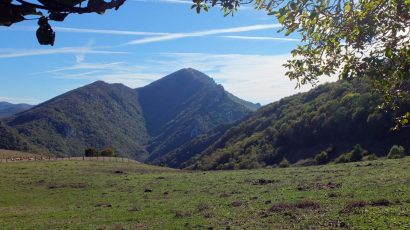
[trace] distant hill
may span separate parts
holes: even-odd
[[[364,80],[351,82],[343,81],[321,85],[310,91],[285,98],[279,101],[263,107],[247,119],[224,130],[217,130],[201,136],[183,145],[168,155],[173,157],[162,159],[161,163],[175,167],[185,167],[201,169],[222,169],[255,168],[277,164],[286,157],[292,164],[300,160],[314,157],[317,153],[327,150],[332,159],[347,151],[351,150],[354,145],[360,144],[366,149],[378,155],[385,155],[393,144],[400,144],[410,149],[410,130],[406,129],[396,132],[390,130],[394,126],[392,113],[380,111],[376,108],[383,100],[376,94],[372,93],[370,84]],[[404,107],[410,109],[410,104]]]
[[[25,104],[14,104],[7,102],[0,102],[0,118],[4,118],[29,109],[33,107],[33,105]]]
[[[239,99],[225,91],[222,86],[215,83],[212,78],[194,69],[183,69],[141,88],[132,89],[120,84],[108,84],[101,81],[82,87],[59,96],[26,111],[14,115],[3,120],[4,135],[3,139],[14,138],[25,144],[27,149],[22,149],[15,144],[0,141],[0,148],[47,152],[51,154],[76,156],[83,154],[85,148],[93,147],[99,149],[109,147],[116,149],[120,154],[132,157],[140,161],[146,160],[153,161],[199,135],[203,134],[220,125],[229,124],[248,116],[258,105]]]

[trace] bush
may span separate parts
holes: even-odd
[[[84,156],[87,157],[93,157],[98,156],[98,151],[94,148],[89,148],[85,149],[85,151]]]
[[[362,145],[357,144],[357,146],[356,144],[351,152],[350,161],[351,162],[361,161],[363,157],[363,155],[366,155],[367,151],[364,150],[361,146]]]
[[[108,148],[104,149],[102,152],[101,150],[100,156],[113,157],[117,157],[117,154],[113,148]]]
[[[350,153],[346,153],[341,155],[335,159],[335,163],[346,163],[350,162],[351,155]]]
[[[406,156],[404,147],[396,145],[393,145],[390,150],[387,157],[390,159],[395,159],[404,158]]]
[[[368,155],[368,152],[361,147],[362,146],[358,144],[354,146],[353,150],[347,153],[341,155],[337,158],[335,159],[335,163],[344,163],[361,161],[363,158],[363,156]]]
[[[303,159],[298,161],[293,165],[298,166],[312,166],[316,164],[316,161],[314,159],[308,158],[310,159]]]
[[[377,160],[378,157],[373,153],[369,154],[366,154],[368,155],[364,156],[362,160],[365,161]]]
[[[323,151],[322,152],[316,155],[314,159],[317,164],[324,164],[328,162],[328,156],[327,152]]]
[[[284,159],[280,162],[279,167],[284,168],[286,168],[290,166],[289,162],[286,158],[282,158]]]

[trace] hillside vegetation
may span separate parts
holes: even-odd
[[[197,138],[183,145],[172,153],[176,157],[163,159],[162,163],[176,167],[186,167],[200,169],[234,169],[257,168],[269,165],[277,165],[285,158],[292,163],[305,159],[311,158],[325,150],[331,161],[341,154],[350,151],[356,144],[360,144],[364,149],[379,156],[386,156],[392,145],[399,144],[410,150],[410,129],[403,129],[397,132],[391,130],[394,124],[392,112],[379,110],[378,106],[382,103],[380,96],[372,92],[368,80],[356,80],[352,82],[342,81],[321,85],[306,93],[301,93],[281,100],[263,107],[248,118],[224,131],[217,130]],[[409,105],[404,105],[403,109],[409,108]]]
[[[410,157],[397,160],[379,160],[368,162],[306,167],[227,171],[198,172],[182,171],[131,163],[77,161],[27,162],[0,164],[0,224],[2,229],[248,229],[409,229],[410,209]]]
[[[148,136],[144,124],[144,118],[137,97],[132,89],[120,84],[108,84],[100,81],[92,84],[69,92],[58,97],[52,99],[29,110],[11,117],[6,120],[7,125],[15,129],[19,135],[28,140],[30,144],[42,149],[45,152],[57,155],[69,155],[76,156],[83,154],[85,148],[90,147],[103,148],[109,146],[117,149],[124,154],[135,157],[137,159],[141,159],[147,155],[147,153],[144,148],[144,144],[148,142]]]
[[[228,124],[243,118],[252,112],[258,106],[235,97],[224,90],[222,86],[218,85],[208,76],[196,70],[190,69],[183,69],[141,88],[132,89],[121,84],[110,84],[100,81],[74,90],[59,96],[28,110],[7,118],[0,122],[0,148],[20,150],[45,153],[63,156],[76,156],[83,155],[86,148],[95,148],[100,150],[110,147],[117,151],[121,156],[131,157],[140,161],[147,159],[154,160],[195,137],[223,124]]]
[[[225,91],[221,85],[217,85],[212,78],[194,69],[183,69],[158,80],[149,85],[137,90],[146,121],[148,131],[153,138],[148,150],[150,154],[148,162],[156,161],[157,158],[164,157],[167,153],[199,135],[207,132],[220,125],[226,124],[230,124],[243,118],[258,107],[256,105],[242,100]]]

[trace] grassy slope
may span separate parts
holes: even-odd
[[[129,229],[133,228],[146,229],[176,229],[189,228],[206,229],[211,226],[219,230],[228,226],[232,229],[244,228],[251,229],[301,229],[312,228],[327,229],[336,227],[365,229],[402,229],[409,228],[410,212],[410,157],[399,160],[388,160],[312,167],[239,171],[189,172],[136,164],[73,161],[49,162],[32,162],[5,164],[0,164],[0,224],[3,229],[98,229]],[[369,201],[385,199],[392,203],[388,206],[375,206],[367,205],[361,208],[346,209],[347,213],[339,214],[344,206],[354,201]],[[292,208],[292,204],[300,204],[306,200],[317,203],[320,207],[308,208]],[[264,185],[254,183],[260,179],[275,180]],[[332,189],[326,186],[330,182],[341,185],[341,187]],[[276,211],[268,211],[272,206],[276,206]],[[143,192],[150,188],[153,192]],[[124,174],[114,172],[123,170]],[[276,205],[282,202],[286,204]]]

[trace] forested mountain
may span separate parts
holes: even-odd
[[[109,84],[99,81],[81,88],[74,90],[43,103],[29,110],[11,117],[5,120],[6,124],[16,130],[24,138],[34,145],[47,150],[49,153],[61,155],[82,155],[85,148],[90,147],[102,148],[110,146],[116,149],[123,154],[132,156],[138,159],[144,159],[147,155],[144,146],[149,140],[144,124],[144,118],[137,97],[134,90],[120,84]]]
[[[17,150],[22,151],[30,151],[34,152],[41,151],[27,142],[29,141],[26,140],[17,133],[17,131],[7,126],[0,121],[0,148],[7,149]]]
[[[33,107],[32,105],[26,104],[14,104],[6,102],[0,102],[0,118],[4,118],[15,114],[29,109]]]
[[[222,86],[218,85],[208,76],[198,71],[191,69],[182,69],[142,88],[132,89],[120,84],[109,84],[99,81],[64,94],[41,104],[31,109],[2,120],[0,148],[37,151],[44,153],[63,155],[82,155],[85,148],[100,148],[113,147],[122,155],[129,156],[141,161],[147,159],[154,160],[159,157],[182,144],[222,124],[228,124],[243,118],[259,106],[235,97],[224,90]]]
[[[222,124],[228,124],[241,119],[248,115],[251,109],[254,110],[259,106],[248,102],[244,101],[225,91],[221,85],[217,85],[212,78],[194,69],[183,69],[158,80],[149,85],[137,90],[146,121],[148,133],[154,138],[148,148],[150,155],[148,162],[154,161],[158,158],[197,136],[206,132]]]
[[[311,158],[321,151],[327,151],[331,160],[343,153],[349,151],[357,144],[361,144],[367,150],[378,155],[385,155],[393,144],[399,144],[410,148],[410,133],[408,129],[403,129],[397,133],[391,130],[394,125],[392,112],[380,111],[378,107],[382,101],[379,95],[373,93],[367,80],[356,80],[352,82],[342,81],[321,85],[310,91],[285,98],[279,101],[263,107],[242,122],[231,127],[225,133],[218,130],[199,137],[173,151],[170,155],[175,157],[161,159],[161,163],[175,167],[186,167],[200,169],[223,169],[254,168],[277,164],[285,157],[292,163],[304,159]],[[409,103],[402,108],[410,108]]]

